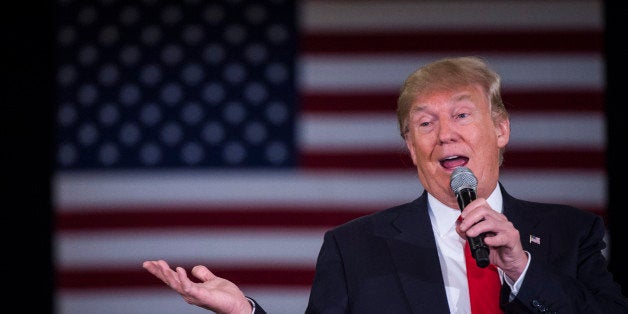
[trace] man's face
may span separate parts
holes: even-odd
[[[412,105],[408,121],[409,130],[406,136],[406,143],[418,172],[419,179],[424,188],[439,200],[453,208],[458,208],[455,196],[450,187],[450,175],[455,167],[464,166],[469,167],[478,179],[477,197],[488,197],[497,184],[499,173],[499,150],[508,143],[510,130],[509,120],[505,119],[497,124],[493,123],[488,97],[479,85],[469,85],[454,89],[434,91],[416,99]]]

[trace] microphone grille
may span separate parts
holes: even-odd
[[[469,168],[462,166],[455,168],[451,175],[450,180],[450,186],[452,190],[456,194],[463,189],[468,188],[476,190],[478,184],[477,179],[474,175]]]

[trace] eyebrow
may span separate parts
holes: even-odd
[[[471,100],[472,96],[469,92],[464,92],[459,94],[452,97],[453,102],[456,102],[464,100]],[[412,113],[425,111],[427,107],[428,106],[424,104],[421,104],[414,106],[411,108],[409,113],[412,114]]]
[[[464,94],[455,95],[457,96],[453,97],[455,101],[466,100],[471,100],[472,96],[471,94],[467,93],[462,93]]]

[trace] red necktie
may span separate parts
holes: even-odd
[[[467,241],[464,248],[468,282],[471,308],[471,313],[478,314],[503,313],[499,306],[499,300],[501,285],[497,269],[493,264],[489,264],[487,267],[483,268],[478,267],[475,260],[471,254]]]

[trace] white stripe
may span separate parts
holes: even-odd
[[[297,124],[297,141],[305,151],[324,152],[349,152],[353,150],[385,151],[396,150],[405,151],[405,144],[399,133],[396,115],[394,111],[395,104],[391,104],[391,114],[362,114],[356,113],[327,115],[323,114],[305,114],[300,117],[301,121]]]
[[[505,186],[506,190],[514,196],[525,200],[572,205],[578,207],[597,207],[602,209],[606,206],[607,184],[607,179],[604,171],[556,171],[552,170],[542,171],[524,171],[508,170],[504,169],[501,173],[501,181]]]
[[[78,290],[62,290],[57,293],[55,314],[76,314],[80,313],[101,314],[122,313],[145,314],[207,314],[213,312],[186,303],[180,295],[164,285],[163,288],[143,289],[124,289],[123,291],[103,290],[82,291]],[[240,286],[245,295],[252,297],[262,306],[267,313],[286,314],[304,313],[309,295],[309,288],[260,288]]]
[[[374,32],[386,30],[413,30],[482,29],[494,30],[497,25],[502,29],[521,29],[574,28],[603,29],[603,9],[601,1],[385,1],[304,1],[301,7],[301,27],[307,31],[365,31]]]
[[[55,176],[54,188],[55,204],[63,210],[67,206],[87,206],[94,205],[114,208],[121,205],[142,205],[171,206],[175,207],[184,205],[205,204],[212,206],[227,206],[231,203],[239,204],[279,206],[283,205],[320,206],[343,204],[362,205],[386,205],[415,197],[421,187],[413,170],[382,173],[313,173],[303,174],[293,171],[212,171],[195,170],[188,172],[183,171],[107,172],[64,172]]]
[[[183,231],[166,228],[157,230],[58,232],[55,241],[55,263],[59,269],[77,268],[84,269],[97,269],[105,265],[109,268],[140,268],[144,260],[164,259],[174,266],[182,264],[240,267],[265,265],[271,266],[290,265],[314,268],[317,253],[321,246],[324,230],[280,230],[282,228],[257,230],[251,229],[212,230],[208,228],[187,229]]]
[[[522,113],[516,112],[511,115],[511,135],[508,148],[522,148],[530,150],[544,148],[548,148],[556,150],[563,148],[586,148],[591,149],[604,150],[606,146],[606,119],[603,113],[583,113],[573,112],[551,113]]]
[[[349,152],[356,149],[361,150],[380,151],[405,150],[405,144],[399,134],[395,112],[388,114],[359,114],[355,113],[330,115],[324,114],[302,114],[297,130],[297,141],[305,151],[332,152]],[[606,121],[602,113],[579,113],[575,112],[555,113],[524,113],[516,112],[511,115],[511,138],[508,147],[513,149],[572,148],[604,149],[606,143],[605,125]],[[395,105],[391,104],[391,110]]]
[[[148,172],[64,173],[55,175],[54,192],[56,210],[89,212],[94,205],[100,210],[114,209],[118,206],[147,206],[136,210],[150,209],[150,205],[175,211],[178,206],[195,204],[227,208],[231,205],[273,205],[280,209],[282,205],[316,205],[318,209],[330,206],[362,206],[383,208],[410,201],[417,197],[423,190],[413,168],[406,171],[373,173],[341,172],[310,173],[306,174],[273,172],[242,172],[238,173],[202,171],[186,172]],[[584,171],[534,170],[517,172],[504,170],[505,181],[513,185],[512,192],[530,200],[549,201],[559,201],[601,207],[605,206],[606,180],[605,171]]]
[[[422,65],[445,56],[433,54],[418,54],[416,55],[345,55],[310,55],[302,56],[298,66],[297,74],[300,87],[303,91],[311,93],[320,92],[342,92],[367,90],[372,91],[392,91],[397,92],[408,75]],[[528,89],[549,90],[558,88],[573,89],[585,88],[599,90],[603,89],[605,80],[605,66],[603,57],[600,52],[591,54],[483,54],[491,67],[501,75],[504,90]]]

